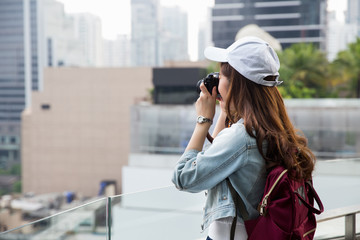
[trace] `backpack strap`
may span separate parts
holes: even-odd
[[[322,203],[317,193],[313,187],[311,181],[306,181],[305,184],[308,185],[312,195],[317,203],[319,207],[319,209],[317,209],[312,206],[297,192],[295,192],[295,193],[305,206],[312,212],[316,214],[321,214],[324,210],[323,204]]]
[[[249,219],[249,215],[246,209],[245,205],[243,201],[232,185],[229,179],[230,178],[226,178],[226,181],[233,199],[235,207],[235,216],[233,219],[231,227],[230,236],[230,240],[234,240],[236,227],[237,219],[237,212],[239,211],[244,221]]]

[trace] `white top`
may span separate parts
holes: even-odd
[[[230,239],[230,235],[231,227],[233,219],[232,217],[226,217],[228,218],[224,218],[216,220],[210,224],[209,229],[208,236],[213,240],[228,240]],[[235,235],[234,240],[247,240],[248,237],[246,231],[245,227],[243,223],[237,222],[235,231]]]

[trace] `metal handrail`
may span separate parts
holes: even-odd
[[[318,223],[327,221],[332,220],[338,218],[345,217],[345,240],[355,240],[356,238],[356,214],[360,213],[360,205],[352,205],[354,206],[350,206],[334,209],[328,210],[324,212],[316,217]]]

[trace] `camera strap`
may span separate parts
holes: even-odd
[[[208,141],[211,143],[212,143],[214,138],[211,136],[209,132],[208,131],[206,138],[207,136]]]

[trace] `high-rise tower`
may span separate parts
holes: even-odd
[[[42,67],[41,50],[39,47],[39,37],[43,32],[39,24],[39,3],[35,0],[0,0],[0,14],[1,18],[0,25],[0,167],[6,167],[15,162],[20,161],[20,125],[21,113],[25,107],[31,105],[31,100],[30,95],[32,90],[37,90],[42,89],[42,75],[40,69]]]
[[[233,42],[238,31],[243,27],[249,24],[255,24],[262,28],[278,40],[284,48],[294,43],[303,42],[313,43],[323,49],[326,48],[325,44],[326,0],[282,0],[275,1],[267,0],[257,1],[247,0],[215,0],[215,5],[212,13],[213,35],[213,40],[216,47],[227,47]]]

